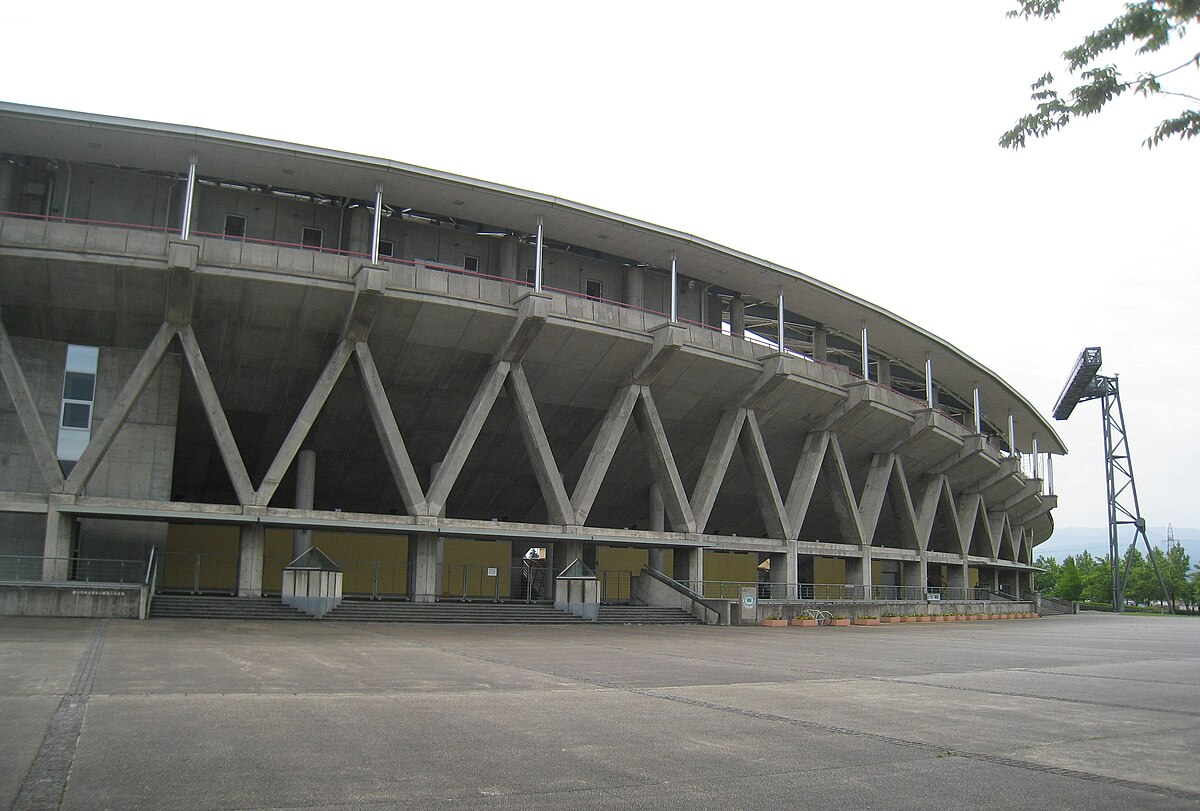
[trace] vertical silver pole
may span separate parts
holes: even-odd
[[[182,217],[181,232],[181,237],[184,241],[190,238],[190,229],[196,177],[197,153],[191,153],[189,161],[189,166]]]
[[[861,328],[861,346],[862,376],[864,380],[870,380],[869,369],[868,329],[867,322],[863,320]]]
[[[536,292],[542,292],[543,276],[543,216],[538,214],[537,221],[534,288]]]
[[[1039,458],[1038,439],[1035,433],[1032,438],[1032,477],[1036,479],[1039,473]]]
[[[932,409],[935,407],[934,400],[934,387],[932,358],[930,353],[926,353],[925,361],[926,397],[928,408]]]
[[[778,298],[777,329],[777,337],[779,352],[782,354],[785,350],[785,316],[784,295],[781,289]]]
[[[1009,452],[1010,456],[1017,454],[1015,428],[1015,419],[1011,408],[1008,413],[1008,440],[1010,448]]]
[[[1051,453],[1046,454],[1046,466],[1048,490],[1048,495],[1054,495],[1054,482],[1052,461],[1053,457]]]
[[[376,266],[379,262],[379,249],[382,207],[382,181],[377,181],[375,193],[375,199],[371,251],[371,264]]]
[[[980,390],[977,384],[973,390],[974,425],[976,434],[982,434],[982,427],[981,404]]]
[[[678,316],[678,283],[676,254],[672,251],[671,258],[670,297],[670,321],[673,323],[677,322]]]

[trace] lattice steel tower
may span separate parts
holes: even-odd
[[[1102,360],[1100,347],[1090,347],[1083,350],[1054,408],[1053,417],[1057,420],[1066,420],[1079,402],[1100,399],[1102,407],[1108,504],[1108,520],[1111,578],[1111,592],[1114,610],[1121,613],[1134,549],[1139,537],[1143,540],[1149,560],[1157,576],[1170,612],[1174,614],[1174,605],[1147,537],[1145,520],[1141,517],[1128,441],[1120,398],[1117,376],[1099,375]],[[1124,566],[1121,565],[1119,532],[1121,526],[1133,526],[1133,537],[1125,556]]]

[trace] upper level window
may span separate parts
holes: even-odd
[[[591,279],[586,279],[585,284],[585,294],[588,299],[601,300],[603,289],[601,280]]]
[[[464,270],[471,272],[479,272],[479,257],[470,255],[466,255],[464,258]]]
[[[527,266],[525,269],[525,279],[528,284],[532,285],[536,283],[536,269],[532,266]]]
[[[379,240],[378,251],[380,257],[394,257],[394,242],[390,240]]]
[[[224,231],[224,236],[228,238],[233,238],[240,239],[245,238],[246,234],[247,219],[243,216],[234,214],[228,214],[225,216]]]
[[[78,460],[89,442],[95,396],[99,351],[97,347],[73,345],[68,344],[61,403],[57,455],[58,459],[72,462]]]
[[[308,227],[304,227],[302,233],[302,246],[309,248],[315,248],[319,249],[323,247],[323,233],[322,229]]]

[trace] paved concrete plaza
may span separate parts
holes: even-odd
[[[1040,620],[837,629],[448,626],[0,618],[0,808],[115,808],[250,809],[287,808],[737,809],[1196,808],[1200,803],[1200,624],[1191,619],[1085,615]]]

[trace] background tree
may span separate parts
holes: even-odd
[[[1054,594],[1056,585],[1059,578],[1061,568],[1054,557],[1047,557],[1043,555],[1037,558],[1034,565],[1045,570],[1036,573],[1034,580],[1034,590],[1046,594]]]
[[[1181,545],[1173,545],[1162,559],[1162,571],[1165,583],[1173,601],[1178,605],[1190,605],[1193,598],[1193,583],[1188,579],[1191,568],[1190,556]]]
[[[1200,52],[1180,64],[1168,64],[1153,72],[1139,72],[1132,78],[1125,78],[1114,64],[1102,64],[1102,59],[1126,45],[1135,45],[1137,55],[1156,53],[1185,36],[1189,24],[1200,23],[1200,0],[1145,0],[1125,4],[1124,11],[1107,25],[1084,38],[1083,42],[1062,54],[1070,72],[1082,81],[1064,96],[1054,89],[1055,78],[1048,71],[1032,85],[1032,98],[1037,104],[1035,110],[1020,119],[1013,128],[1001,136],[999,143],[1004,148],[1024,148],[1028,137],[1038,138],[1060,129],[1076,117],[1086,117],[1099,112],[1113,99],[1130,92],[1144,96],[1159,95],[1179,96],[1192,102],[1200,102],[1200,98],[1165,86],[1162,80],[1184,69],[1200,67]],[[1175,135],[1187,140],[1200,133],[1200,109],[1192,108],[1163,121],[1143,143],[1150,148]],[[1017,0],[1018,9],[1008,12],[1013,17],[1052,19],[1060,10],[1063,0]]]
[[[1074,557],[1068,556],[1064,560],[1059,570],[1059,576],[1056,583],[1054,596],[1067,601],[1079,601],[1082,591],[1082,580]]]

